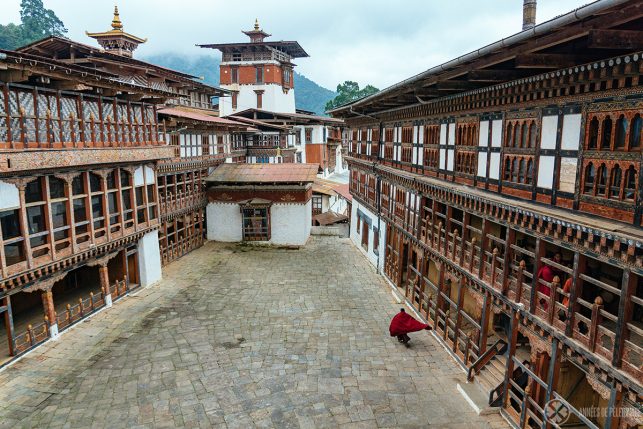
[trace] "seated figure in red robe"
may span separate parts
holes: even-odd
[[[399,313],[395,315],[391,321],[389,329],[390,335],[397,337],[398,341],[404,344],[411,340],[407,333],[423,330],[429,330],[432,328],[427,324],[421,323],[405,312],[404,308],[401,308]]]

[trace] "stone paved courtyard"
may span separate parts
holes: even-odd
[[[501,416],[477,416],[456,390],[454,378],[464,378],[461,370],[428,332],[415,333],[408,349],[387,335],[388,323],[399,307],[394,301],[389,287],[346,238],[314,238],[301,250],[255,248],[211,243],[165,268],[163,282],[124,299],[63,335],[59,340],[45,344],[0,373],[0,427],[207,427],[350,428],[417,427],[464,428],[507,427]]]

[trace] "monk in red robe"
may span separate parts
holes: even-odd
[[[432,328],[427,324],[421,323],[405,312],[404,308],[401,308],[399,313],[395,315],[391,321],[389,329],[391,336],[396,336],[399,342],[405,344],[409,342],[410,338],[407,334],[411,332],[416,332],[422,330],[429,330]]]

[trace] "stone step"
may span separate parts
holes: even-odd
[[[474,410],[479,415],[487,415],[501,412],[500,411],[500,407],[491,407],[488,403],[488,393],[484,392],[479,384],[475,382],[471,383],[461,380],[457,380],[457,389],[463,396],[467,402]]]

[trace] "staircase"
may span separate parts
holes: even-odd
[[[458,389],[464,396],[478,414],[487,414],[498,410],[501,405],[502,397],[499,396],[503,389],[507,357],[504,353],[508,344],[503,339],[497,339],[478,359],[469,369],[467,377],[468,381],[466,384],[458,384]]]
[[[483,389],[483,391],[489,393],[497,387],[500,383],[504,382],[504,377],[507,359],[506,355],[495,355],[480,371],[475,377],[475,378]]]

